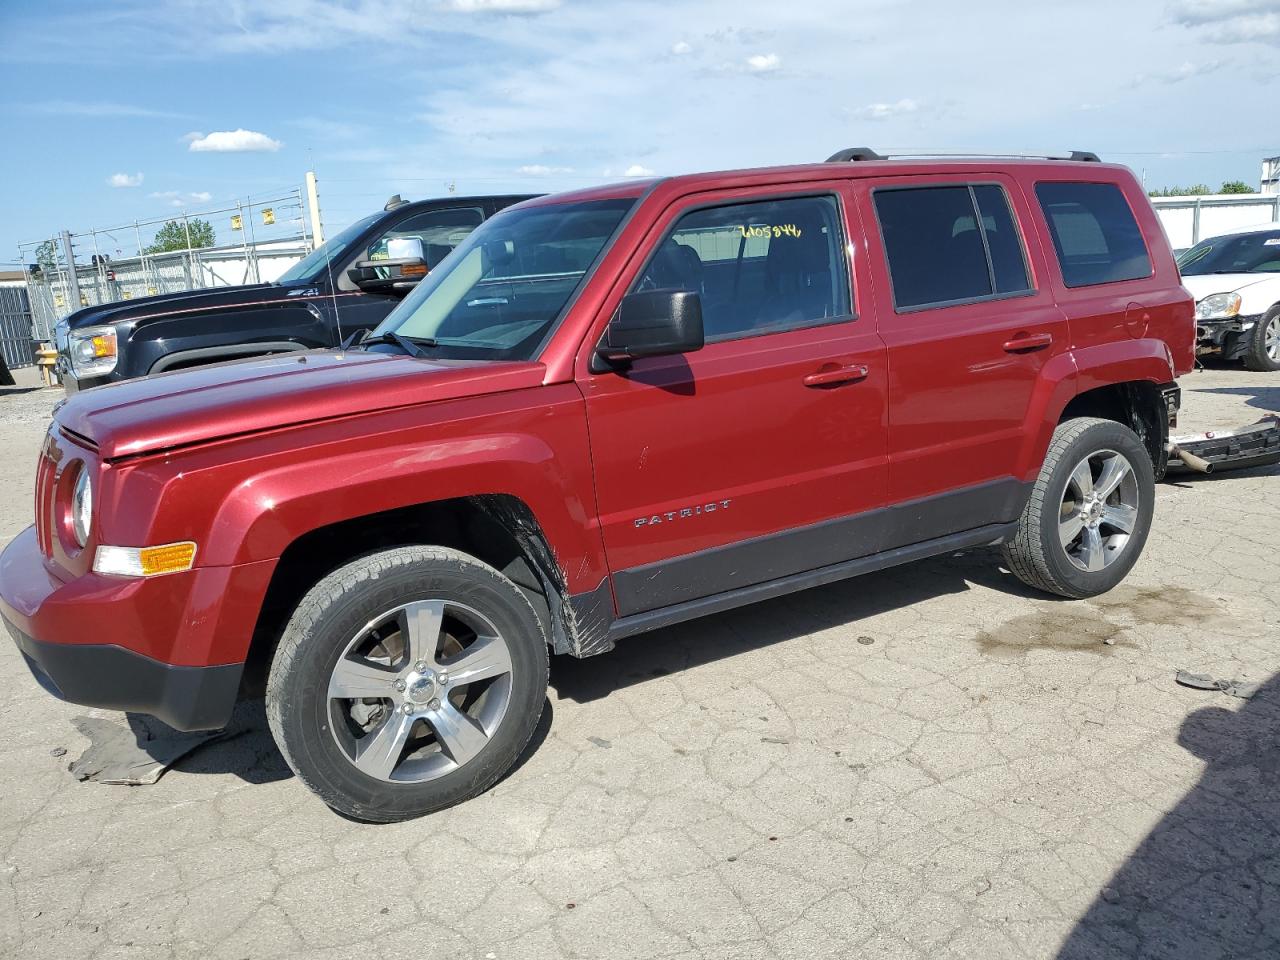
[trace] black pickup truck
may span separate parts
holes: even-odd
[[[481,222],[527,196],[450,197],[410,203],[393,198],[382,211],[359,220],[325,242],[272,283],[204,289],[93,306],[75,312],[57,325],[58,369],[68,392],[167,371],[251,356],[333,346],[354,332],[375,328],[405,294]]]

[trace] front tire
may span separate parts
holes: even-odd
[[[1139,558],[1150,529],[1154,504],[1154,470],[1148,453],[1134,432],[1118,422],[1094,418],[1076,418],[1057,426],[1043,465],[1013,537],[1003,546],[1005,560],[1012,572],[1029,586],[1065,597],[1081,599],[1104,593],[1121,582]]]
[[[1244,354],[1244,362],[1247,369],[1262,372],[1274,372],[1280,370],[1280,305],[1263,316],[1249,333],[1248,345]]]
[[[548,672],[547,642],[538,616],[521,590],[498,571],[459,551],[435,547],[402,547],[359,558],[324,577],[300,602],[284,631],[271,666],[266,695],[268,722],[278,747],[297,776],[330,807],[353,818],[373,822],[393,822],[427,814],[477,796],[510,769],[530,739],[544,706]]]

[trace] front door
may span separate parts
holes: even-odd
[[[624,290],[683,289],[700,293],[707,346],[690,354],[636,360],[629,368],[579,375],[587,410],[599,511],[619,615],[626,616],[748,586],[876,551],[880,527],[864,513],[884,503],[886,358],[871,315],[857,317],[850,279],[851,250],[863,248],[856,217],[849,222],[843,186],[814,185],[793,197],[745,190],[687,198],[669,210],[653,229],[648,250],[606,303],[605,316],[612,315]]]

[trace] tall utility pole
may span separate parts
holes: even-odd
[[[308,202],[314,246],[318,248],[324,241],[322,222],[319,204],[316,175],[313,171],[307,170],[305,178]]]
[[[64,260],[68,267],[69,299],[72,311],[80,309],[81,301],[80,291],[70,232],[65,230],[61,234],[61,241],[63,249]]]

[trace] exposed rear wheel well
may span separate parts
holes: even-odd
[[[284,628],[302,596],[328,573],[360,556],[398,546],[415,545],[443,546],[459,550],[497,569],[514,582],[529,599],[553,642],[564,635],[564,581],[532,512],[520,499],[504,495],[482,495],[423,504],[366,515],[325,526],[304,534],[287,547],[276,566],[260,612],[248,654],[242,691],[253,696],[261,694],[274,651]]]
[[[1094,417],[1116,421],[1130,427],[1138,436],[1150,456],[1158,480],[1163,476],[1166,459],[1165,447],[1168,437],[1168,416],[1160,386],[1147,381],[1135,381],[1103,386],[1077,395],[1065,407],[1059,419],[1059,423],[1079,417]]]

